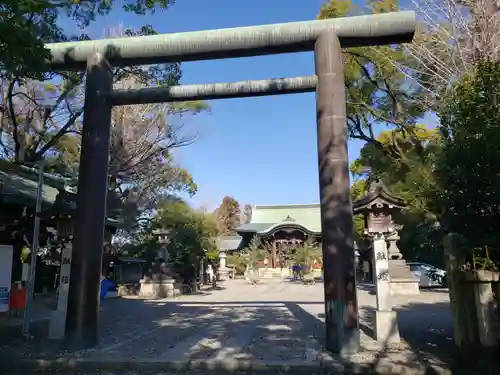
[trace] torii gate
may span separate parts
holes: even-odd
[[[341,48],[401,43],[412,41],[417,19],[412,11],[321,20],[160,35],[50,44],[45,46],[52,52],[51,68],[55,70],[87,69],[87,76],[77,204],[70,286],[71,291],[67,315],[67,336],[70,341],[82,348],[95,346],[98,341],[98,300],[105,216],[111,112],[113,105],[257,96],[316,91],[316,105],[319,177],[323,247],[326,326],[326,348],[334,353],[345,354],[359,351],[360,341],[352,232],[352,214],[348,165],[344,77]],[[242,57],[308,51],[315,52],[315,76],[252,81],[131,90],[112,90],[112,66],[123,66]]]

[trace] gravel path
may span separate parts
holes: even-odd
[[[184,360],[221,360],[228,359],[268,361],[278,361],[292,363],[317,360],[328,355],[322,349],[324,330],[323,284],[319,283],[311,286],[285,281],[281,282],[272,280],[253,286],[242,280],[231,280],[222,284],[221,290],[207,291],[199,295],[182,296],[174,300],[145,301],[136,299],[124,299],[106,300],[101,318],[101,338],[99,346],[91,350],[75,353],[80,357],[96,360],[150,360],[161,361]],[[439,290],[421,292],[420,296],[395,298],[394,303],[398,313],[400,332],[404,342],[398,346],[384,349],[384,356],[393,356],[397,353],[430,355],[445,360],[451,349],[451,319],[447,292]],[[383,348],[370,338],[375,300],[368,286],[360,286],[358,297],[361,319],[363,353],[357,355],[361,361],[376,360]],[[64,352],[55,344],[49,344],[46,340],[34,339],[29,342],[21,339],[14,339],[0,345],[0,356],[33,357],[76,354]],[[46,330],[46,325],[41,324],[35,328],[41,336]]]

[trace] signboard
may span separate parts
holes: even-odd
[[[392,220],[391,216],[386,214],[382,212],[370,212],[368,219],[368,227],[370,233],[383,233],[388,232],[391,226]]]
[[[0,312],[9,312],[9,303],[11,284],[12,269],[13,255],[13,250],[12,246],[6,245],[0,245]]]

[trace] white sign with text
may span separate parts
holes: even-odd
[[[392,309],[390,298],[391,293],[390,286],[390,281],[389,266],[387,246],[385,238],[383,235],[377,235],[373,240],[374,259],[376,280],[377,311],[391,311]]]
[[[11,288],[11,284],[13,255],[13,250],[12,246],[6,245],[0,245],[0,312],[9,312],[9,304]]]
[[[52,339],[64,339],[69,291],[70,276],[71,272],[72,250],[71,243],[65,245],[65,247],[62,251],[58,291],[57,309],[52,314],[50,325],[49,336]]]

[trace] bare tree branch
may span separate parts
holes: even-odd
[[[494,0],[413,0],[413,5],[420,21],[413,43],[405,45],[407,54],[418,63],[410,66],[392,61],[389,56],[379,56],[397,68],[402,73],[406,75],[407,79],[427,92],[427,96],[421,99],[426,99],[429,109],[434,110],[439,103],[444,92],[464,75],[471,71],[476,61],[485,59],[496,60],[500,57],[500,3]]]

